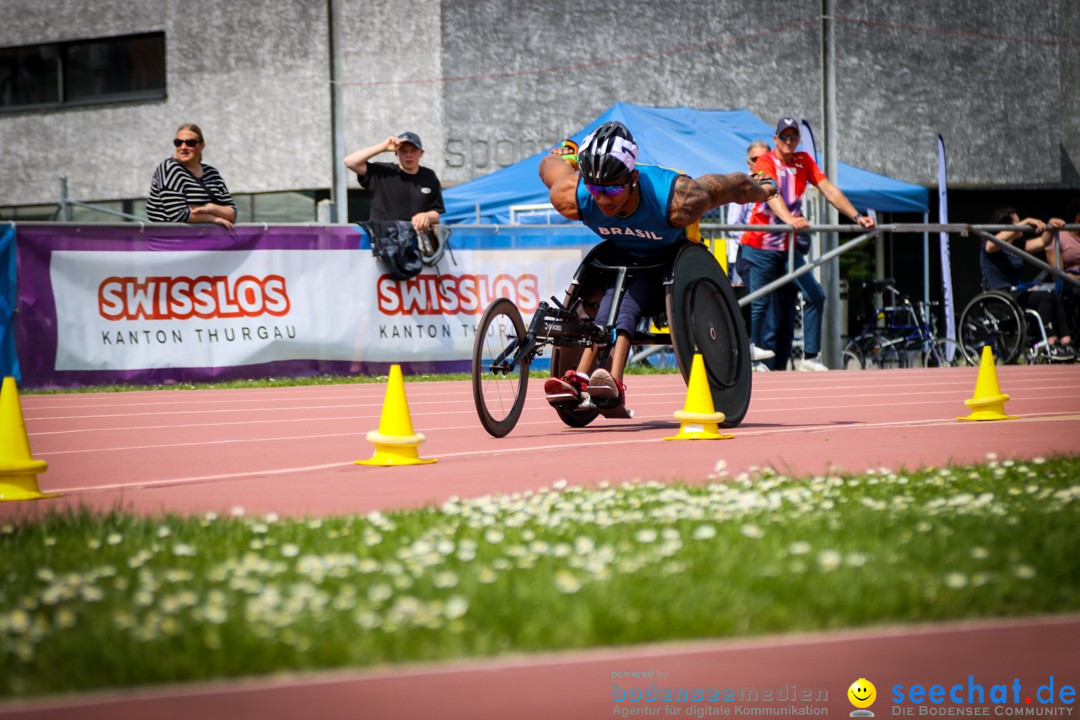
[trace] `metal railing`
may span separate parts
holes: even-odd
[[[85,203],[79,201],[71,200],[69,196],[68,185],[68,180],[66,176],[60,178],[60,192],[59,213],[61,222],[71,222],[71,213],[70,208],[73,206],[138,222],[147,222],[146,218]]]
[[[1046,230],[1052,232],[1058,267],[1054,267],[1025,251],[997,238],[993,233],[1004,231],[1030,232],[1034,229],[1030,226],[949,223],[945,224],[899,224],[878,225],[870,230],[851,225],[815,225],[798,232],[821,233],[861,233],[815,259],[806,258],[805,265],[744,296],[739,302],[740,308],[786,285],[798,277],[832,261],[841,255],[885,234],[912,233],[946,233],[986,240],[1019,257],[1024,261],[1080,289],[1080,278],[1061,269],[1060,231],[1080,232],[1080,224],[1068,224],[1059,229],[1047,225]],[[823,328],[822,348],[831,367],[837,367],[840,360],[830,349],[840,347],[840,326],[826,323]],[[702,231],[727,233],[762,230],[762,226],[741,225],[701,224]],[[796,232],[795,227],[787,225],[770,225],[769,232]],[[825,286],[826,302],[839,303],[840,299]],[[794,242],[789,249],[789,268],[793,266]],[[716,243],[712,250],[716,254]],[[930,262],[927,256],[923,262]]]

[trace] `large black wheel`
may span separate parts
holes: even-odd
[[[556,347],[552,354],[551,371],[551,377],[561,377],[568,370],[576,369],[582,354],[582,349],[573,347]],[[562,422],[568,426],[574,428],[585,427],[599,416],[599,411],[594,405],[584,409],[559,406],[553,406]],[[567,300],[572,302],[574,296],[568,295]]]
[[[526,359],[508,372],[492,369],[492,363],[505,352],[505,359],[512,357],[519,342],[524,340],[525,328],[521,313],[509,299],[499,298],[492,302],[484,312],[477,328],[472,359],[472,386],[474,402],[482,426],[494,437],[503,437],[512,431],[520,417],[526,397],[529,367]]]
[[[581,348],[569,347],[556,347],[552,353],[551,370],[551,377],[561,377],[568,370],[576,369],[582,354]],[[581,428],[588,425],[600,415],[599,411],[594,405],[584,409],[557,406],[553,406],[558,416],[563,423],[572,428]],[[577,296],[576,292],[567,295],[568,306],[572,305]]]
[[[574,428],[581,428],[588,425],[600,415],[599,410],[594,407],[585,410],[569,409],[561,407],[555,407],[556,412],[563,423],[569,427]]]
[[[752,379],[752,362],[747,334],[736,298],[721,267],[703,245],[693,243],[683,246],[675,257],[666,296],[667,313],[673,348],[684,379],[688,381],[694,353],[700,353],[703,357],[715,409],[725,415],[724,427],[734,427],[741,423],[749,407]]]
[[[960,346],[969,364],[980,365],[982,348],[989,345],[997,364],[1010,364],[1016,362],[1025,347],[1026,335],[1026,324],[1023,312],[1010,294],[998,291],[989,291],[976,296],[963,310],[960,320],[959,335]]]

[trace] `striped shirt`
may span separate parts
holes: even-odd
[[[217,170],[211,166],[202,163],[203,177],[198,179],[175,158],[167,158],[155,170],[146,207],[148,218],[151,222],[188,222],[190,215],[190,206],[202,205],[210,202],[220,205],[235,208],[235,204],[231,197],[225,184]]]
[[[759,157],[750,172],[763,172],[777,183],[779,194],[791,214],[797,217],[802,216],[802,206],[807,185],[811,184],[816,187],[826,177],[809,153],[794,152],[791,165],[785,165],[774,150]],[[787,252],[793,232],[746,231],[741,238],[741,243],[765,250]],[[755,205],[748,224],[757,225],[772,225],[785,224],[771,209],[766,201]]]

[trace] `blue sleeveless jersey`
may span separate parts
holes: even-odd
[[[618,248],[637,256],[646,257],[658,254],[673,244],[687,237],[687,228],[672,228],[667,219],[668,204],[676,179],[684,173],[658,166],[637,164],[640,199],[637,209],[627,216],[606,216],[580,179],[577,188],[577,201],[579,213],[583,223],[603,238],[614,242]]]

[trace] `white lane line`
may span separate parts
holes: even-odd
[[[41,399],[52,396],[25,396],[21,397],[24,412],[32,411],[73,409],[82,410],[98,408],[119,409],[127,407],[177,407],[187,405],[260,405],[273,402],[301,401],[309,405],[298,407],[283,404],[282,409],[303,409],[318,401],[381,403],[385,393],[385,386],[375,386],[370,392],[351,394],[336,394],[328,396],[308,395],[297,398],[284,398],[260,392],[261,397],[213,397],[205,395],[181,399],[173,397],[154,397],[146,402],[108,402],[60,404],[45,402]],[[911,395],[918,388],[944,388],[925,391],[946,393],[968,385],[954,380],[935,379],[918,382],[890,383],[870,382],[870,388],[877,391],[895,389]],[[816,379],[814,384],[789,382],[765,384],[758,382],[753,393],[768,396],[780,393],[785,395],[798,394],[808,389],[833,388],[837,383]],[[468,397],[471,393],[466,389],[442,389],[439,393],[426,392],[427,388],[413,388],[407,393],[414,395],[418,405],[436,402],[449,402],[452,397]],[[1038,391],[1045,390],[1060,391],[1076,385],[1051,383],[1044,377],[1024,377],[1010,379],[1009,386],[1021,387],[1026,391]],[[840,387],[832,391],[846,397],[860,397],[866,394],[858,392],[865,383],[854,383],[846,378]],[[649,385],[651,390],[686,392],[683,382],[671,382],[672,390],[662,387],[668,384],[666,377],[664,382],[650,381],[641,385]],[[432,396],[439,397],[438,401],[425,399]],[[225,408],[214,412],[230,411],[234,408]],[[631,375],[630,387],[635,384]],[[844,391],[857,391],[852,395]],[[330,405],[326,407],[341,407],[341,405]],[[256,411],[263,408],[249,408]]]
[[[286,475],[301,472],[315,471],[347,467],[353,465],[353,461],[337,463],[255,471],[209,475],[151,481],[142,481],[130,483],[117,483],[85,487],[67,488],[47,491],[68,494],[102,492],[112,490],[142,489],[156,487],[204,483],[222,480],[232,480],[257,477]]]
[[[30,432],[29,437],[33,438],[58,435],[69,435],[102,432],[135,432],[147,430],[224,427],[238,427],[267,424],[378,420],[380,412],[364,415],[330,416],[324,417],[268,419],[204,423],[189,423],[173,425],[155,425],[79,428]],[[785,405],[781,407],[751,408],[747,416],[752,420],[755,416],[773,413],[791,414],[795,412],[807,412],[888,407],[905,407],[943,404],[941,400],[900,402],[894,401],[871,404],[801,406]],[[442,431],[475,429],[477,424],[433,427],[428,426],[420,427],[424,420],[435,416],[458,415],[474,415],[475,409],[446,411],[413,416],[420,418],[420,424],[413,422],[421,432],[428,433]],[[673,418],[673,413],[659,413],[650,410],[648,415],[639,411],[634,420],[641,421]],[[673,407],[670,403],[656,401],[648,403],[634,403],[635,411],[658,406]],[[526,405],[525,410],[538,412],[548,407],[544,401],[531,401]],[[1028,402],[1052,400],[1063,400],[1059,395],[1045,397],[1021,398],[1016,402]],[[546,424],[548,420],[528,421],[522,420],[517,426]],[[956,409],[957,414],[968,412],[965,407],[958,403]],[[1046,415],[1060,415],[1067,411],[1039,413]],[[308,437],[332,437],[336,435],[314,435]],[[259,438],[249,440],[257,443]]]
[[[53,421],[125,417],[202,415],[228,413],[242,413],[246,412],[264,414],[274,411],[289,412],[305,410],[352,409],[367,407],[379,408],[383,407],[383,400],[370,402],[335,405],[321,405],[287,406],[276,408],[233,408],[167,411],[76,415],[40,416],[24,411],[24,419],[28,421]],[[447,400],[421,402],[409,402],[410,407],[416,406],[447,405],[460,405],[461,401]]]
[[[152,402],[121,402],[56,404],[35,402],[27,402],[27,395],[20,398],[22,404],[31,405],[38,409],[58,410],[69,409],[77,409],[81,410],[99,408],[119,409],[130,407],[176,407],[189,405],[259,405],[272,402],[277,403],[331,401],[339,402],[354,401],[370,401],[381,400],[385,395],[385,388],[380,388],[378,393],[324,396],[312,395],[290,398],[277,397],[217,398],[204,397],[198,398]],[[472,394],[466,390],[459,392],[446,392],[436,394],[438,398],[457,397],[468,398]],[[406,393],[425,398],[427,393]]]
[[[267,476],[277,476],[321,470],[348,467],[355,464],[349,461],[329,464],[178,478],[69,488],[47,488],[48,492],[71,494],[98,492],[119,489],[138,489],[203,483],[221,480],[235,480]],[[561,442],[557,444],[499,449],[465,451],[454,453],[438,453],[438,458],[494,457],[542,451],[564,451],[575,448],[604,447],[663,442],[663,438],[643,438],[582,442]],[[809,427],[804,426],[745,431],[734,430],[736,437],[755,437],[808,432],[821,433],[854,430],[912,427],[916,428],[954,426],[958,424],[956,420],[920,420],[914,421],[867,423],[838,426]],[[1016,422],[1052,422],[1064,420],[1080,420],[1080,413],[1060,416],[1022,416]],[[295,439],[299,440],[333,436],[314,436],[293,438],[278,438],[273,440]],[[151,446],[156,447],[176,447],[172,446]]]
[[[381,407],[384,402],[384,392],[376,396],[367,397],[303,398],[304,405],[283,403],[275,407],[217,407],[209,409],[172,409],[184,405],[246,405],[245,401],[204,401],[176,403],[132,403],[130,407],[148,407],[159,409],[152,412],[125,412],[120,409],[128,406],[115,404],[29,407],[23,399],[24,418],[36,420],[54,420],[149,415],[173,415],[240,412],[266,412],[368,407]],[[886,385],[881,383],[865,388],[848,385],[830,390],[829,397],[837,399],[851,399],[865,397],[880,397],[885,389],[896,388],[903,395],[954,395],[974,392],[972,386],[949,383],[934,383]],[[1037,385],[1025,384],[1018,388],[1019,383],[1001,388],[1015,399],[1045,399],[1025,397],[1027,393],[1050,392],[1055,399],[1080,399],[1076,385],[1056,385],[1041,383]],[[758,387],[753,389],[753,397],[775,401],[805,397],[805,387]],[[422,407],[461,403],[461,395],[468,399],[472,393],[441,393],[436,396],[413,397],[409,401],[410,406]],[[680,383],[671,387],[651,386],[640,391],[629,393],[632,398],[686,396],[686,387]],[[35,415],[41,412],[54,412],[59,409],[86,410],[95,408],[118,409],[113,413],[54,415]],[[320,404],[323,399],[336,401],[331,404]],[[529,393],[530,398],[538,397],[536,393]],[[916,388],[927,388],[916,393]]]

